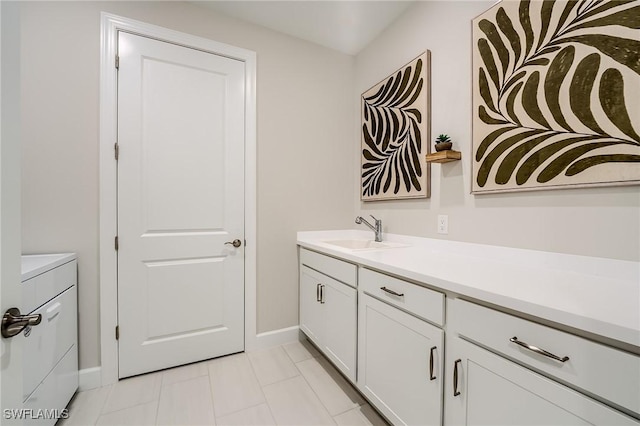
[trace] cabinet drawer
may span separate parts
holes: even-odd
[[[22,311],[27,313],[31,312],[66,289],[77,284],[77,261],[73,260],[47,272],[22,282],[22,290],[23,296]]]
[[[440,326],[444,325],[444,302],[445,298],[444,294],[392,277],[363,268],[360,270],[359,286],[364,292],[385,302],[398,307],[406,311]]]
[[[64,355],[77,342],[77,318],[76,314],[77,300],[76,286],[73,286],[34,312],[43,316],[40,324],[31,328],[29,335],[25,337],[23,332],[20,337],[24,339],[24,383],[23,388],[25,397],[29,395],[48,374]]]
[[[503,354],[532,368],[592,394],[608,402],[636,413],[640,413],[640,387],[637,382],[640,375],[640,357],[587,339],[465,301],[457,299],[450,302],[450,328],[460,335],[492,350]],[[563,362],[535,352],[511,341],[512,338],[560,357],[569,357]]]
[[[56,417],[65,417],[62,411],[67,405],[78,388],[78,364],[77,347],[73,346],[45,379],[29,397],[24,403],[24,408],[33,410],[34,417],[25,421],[24,425],[52,426],[57,422]],[[41,417],[35,416],[40,410],[47,410],[47,414],[43,413]]]
[[[300,251],[300,263],[335,279],[356,288],[357,276],[357,269],[356,265],[308,250],[301,248]]]

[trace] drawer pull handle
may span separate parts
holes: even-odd
[[[404,296],[404,293],[398,293],[383,286],[380,289],[386,292],[395,296],[402,297]]]
[[[569,360],[569,356],[560,357],[545,350],[521,341],[515,336],[510,339],[510,341],[529,350],[539,354],[558,361],[563,363]]]
[[[434,374],[434,353],[437,348],[436,346],[435,346],[430,349],[429,369],[430,375],[430,380],[432,381],[436,379],[436,377]]]
[[[460,395],[460,391],[458,389],[458,365],[461,364],[462,360],[461,359],[457,359],[454,363],[453,382],[453,395],[454,397]]]
[[[325,303],[325,294],[324,289],[325,285],[321,284],[320,287],[320,303],[323,304]]]
[[[317,300],[315,301],[320,302],[321,300],[320,291],[321,285],[322,284],[318,283],[316,289],[316,294]]]

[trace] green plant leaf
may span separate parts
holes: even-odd
[[[607,55],[617,62],[627,67],[640,76],[640,41],[600,34],[589,34],[587,35],[580,35],[569,37],[565,37],[555,40],[550,44],[578,43],[592,47]]]
[[[518,126],[522,126],[520,121],[515,112],[515,101],[518,94],[524,83],[520,81],[514,88],[508,96],[506,102],[506,106],[507,114]]]
[[[390,126],[391,119],[389,115],[389,113],[387,109],[383,109],[382,111],[384,114],[384,120],[382,123],[385,129],[382,138],[382,151],[386,150],[388,146],[391,141],[391,124]]]
[[[551,17],[555,3],[554,1],[543,1],[541,9],[541,19],[542,25],[540,31],[538,42],[536,50],[539,50],[543,44],[545,38],[547,34],[551,20]]]
[[[383,154],[378,148],[370,133],[366,124],[367,123],[363,124],[363,137],[366,144],[375,154],[379,156],[383,155]]]
[[[577,161],[568,168],[565,174],[568,176],[573,176],[589,168],[600,164],[609,163],[619,163],[640,162],[640,155],[624,154],[610,154],[608,155],[601,155],[585,158]]]
[[[592,17],[600,13],[615,7],[621,6],[638,0],[612,0],[607,2],[596,8],[590,10],[586,13],[579,16],[579,21],[583,21]]]
[[[539,107],[537,99],[538,90],[540,73],[538,71],[534,71],[529,77],[525,83],[522,95],[522,102],[524,109],[532,119],[545,128],[550,129],[550,125],[544,117]]]
[[[514,70],[520,58],[522,48],[520,40],[520,37],[514,28],[511,20],[508,16],[504,10],[504,8],[500,7],[497,12],[496,17],[496,21],[498,26],[509,42],[512,50],[514,54]]]
[[[484,187],[488,179],[490,171],[494,164],[503,153],[514,145],[532,136],[547,132],[546,130],[533,129],[535,130],[529,130],[516,134],[505,139],[493,148],[484,159],[477,173],[477,182],[479,186]]]
[[[559,175],[572,163],[578,158],[591,151],[613,145],[621,144],[619,142],[594,142],[577,147],[565,152],[552,161],[551,163],[544,168],[537,178],[537,182],[542,183],[546,183]]]
[[[505,156],[496,174],[496,179],[506,183],[511,177],[517,166],[525,157],[528,154],[538,146],[550,138],[559,134],[558,133],[545,135],[530,140],[517,146]],[[540,155],[540,154],[529,157],[528,162],[523,162],[516,176],[516,181],[517,185],[521,185],[525,183],[533,172],[547,159],[552,155],[567,146],[588,140],[592,140],[598,138],[597,136],[580,136],[562,140],[560,144],[551,149],[547,150],[547,154]]]
[[[616,126],[622,132],[640,144],[640,137],[634,129],[628,114],[625,103],[624,82],[622,74],[617,69],[609,68],[603,74],[600,82],[599,95],[602,108],[607,116]]]
[[[423,64],[421,59],[419,59],[416,64],[416,65],[411,82],[406,88],[404,92],[393,101],[390,105],[392,107],[396,107],[405,101],[411,95],[416,92],[420,92],[422,85],[422,79],[420,76],[422,69]],[[420,87],[419,89],[415,89],[418,84]]]
[[[367,97],[363,97],[364,100],[368,103],[370,103],[367,101],[371,101],[375,99],[376,99],[383,94],[383,92],[387,89],[387,85],[389,83],[382,85],[375,94],[372,95]]]
[[[484,32],[488,39],[494,47],[502,66],[502,75],[505,76],[509,65],[509,55],[508,51],[499,34],[497,29],[493,23],[483,18],[478,24],[480,29]]]
[[[571,12],[575,7],[578,3],[578,1],[570,0],[572,1],[568,1],[559,19],[556,27],[556,31],[554,32],[554,36],[558,34],[558,33],[562,27],[566,22]]]
[[[499,137],[505,133],[511,130],[517,129],[517,127],[514,126],[510,127],[502,127],[494,131],[485,137],[478,147],[476,151],[476,161],[480,161],[491,144]]]
[[[596,121],[591,110],[591,95],[596,77],[600,66],[600,55],[596,53],[592,53],[581,60],[577,66],[572,79],[569,90],[569,98],[571,109],[580,122],[593,131],[604,136],[605,133]]]
[[[557,46],[552,46],[550,47],[546,47],[541,50],[535,55],[531,58],[538,57],[552,53],[553,53],[561,49],[561,47]],[[531,63],[527,61],[526,65],[528,65]],[[531,61],[531,62],[535,62],[536,60]]]
[[[481,66],[479,69],[479,88],[480,94],[488,108],[493,112],[498,113],[497,109],[494,105],[493,101],[484,69]]]
[[[423,84],[424,82],[422,78],[420,78],[417,86],[412,96],[409,100],[405,102],[401,105],[399,107],[404,109],[404,108],[413,104],[420,95],[422,91]]]
[[[391,79],[391,84],[386,96],[382,97],[379,101],[374,104],[376,106],[385,105],[391,99],[395,96],[397,96],[398,90],[400,86],[402,79],[403,72],[399,71],[396,75],[396,77]],[[407,67],[404,72],[405,76],[411,73],[411,67]]]
[[[633,29],[640,29],[640,6],[636,6],[631,8],[614,13],[591,21],[585,22],[575,27],[571,27],[571,31],[587,28],[606,26],[613,25],[618,25]]]
[[[537,58],[539,59],[535,59],[527,61],[526,65],[529,66],[545,66],[549,64],[550,62],[550,60],[546,58]]]
[[[491,50],[486,39],[480,38],[478,41],[478,48],[482,59],[485,65],[486,70],[494,84],[496,89],[500,90],[500,80],[497,68],[495,63],[493,57]]]
[[[544,85],[545,98],[550,111],[554,119],[558,124],[569,132],[574,132],[567,122],[562,112],[559,100],[560,90],[561,86],[573,63],[575,52],[574,46],[567,46],[558,53],[551,63],[548,69],[545,80]]]
[[[552,133],[550,134],[545,134],[536,137],[519,145],[509,152],[501,162],[496,173],[495,182],[502,185],[507,184],[518,164],[518,163],[529,150],[550,138],[556,135]]]
[[[570,138],[559,141],[544,147],[534,153],[527,158],[518,169],[516,176],[516,182],[518,185],[522,185],[528,181],[535,171],[551,157],[567,147],[585,140],[591,140],[597,138],[596,136],[586,136],[579,138]]]
[[[520,22],[525,34],[525,43],[526,47],[525,52],[525,57],[528,55],[532,48],[534,41],[534,35],[531,24],[530,17],[530,0],[521,0],[519,7],[519,18]]]
[[[501,93],[502,95],[506,94],[510,87],[517,82],[523,77],[526,75],[526,71],[522,71],[517,74],[512,76],[511,76],[502,89]]]
[[[422,116],[421,112],[417,109],[405,109],[404,111],[409,114],[411,114],[415,117],[415,121],[419,123],[423,122],[422,121]]]
[[[480,105],[479,108],[478,112],[479,114],[479,118],[485,123],[490,125],[503,124],[508,124],[508,122],[504,120],[497,119],[493,117],[490,116],[487,112],[484,106]]]

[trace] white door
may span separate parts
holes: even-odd
[[[0,169],[0,317],[10,308],[16,307],[22,310],[21,275],[20,177],[19,112],[19,69],[19,18],[16,6],[0,1],[1,38],[14,41],[10,43],[3,43],[0,79],[1,80]],[[22,355],[24,336],[20,334],[11,338],[0,338],[0,425],[21,424],[21,414],[17,411],[22,408],[23,385],[22,374]]]
[[[493,425],[518,426],[541,425],[567,426],[588,425],[614,425],[639,426],[640,422],[624,415],[588,397],[540,375],[528,369],[457,337],[450,337],[447,341],[447,350],[448,378],[445,383],[445,425]]]
[[[119,59],[118,82],[118,283],[119,377],[125,377],[210,358],[244,350],[244,63],[201,51],[121,32],[118,41]],[[227,243],[238,239],[239,247]]]
[[[442,362],[444,331],[430,324],[366,294],[361,289],[359,297],[358,387],[369,399],[393,424],[414,425],[442,425]]]

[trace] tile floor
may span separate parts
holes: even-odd
[[[59,426],[112,425],[116,426],[175,425],[381,425],[387,424],[366,402],[363,398],[309,342],[304,340],[261,351],[233,355],[123,380],[114,385],[77,393],[69,407],[69,418],[58,423]]]

